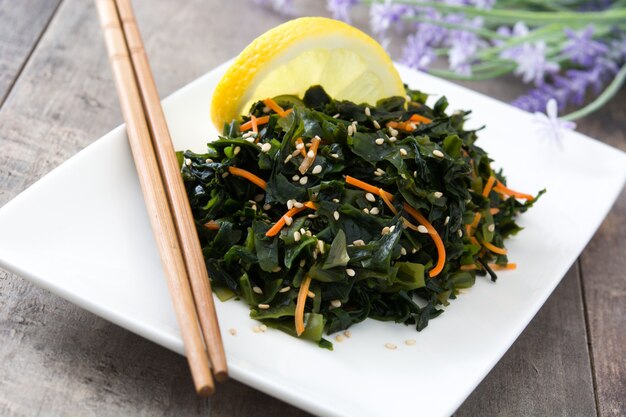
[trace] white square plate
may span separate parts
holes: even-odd
[[[471,124],[488,126],[480,134],[479,145],[488,150],[498,166],[504,167],[511,187],[532,194],[545,187],[548,191],[533,209],[519,219],[525,230],[507,242],[511,260],[519,265],[516,271],[502,272],[496,284],[480,277],[474,287],[455,301],[420,334],[412,327],[369,320],[352,328],[352,337],[335,345],[334,353],[271,329],[264,333],[254,334],[248,308],[242,301],[216,302],[232,377],[260,390],[313,413],[326,416],[450,416],[492,368],[534,316],[595,232],[622,188],[626,175],[626,154],[575,132],[566,132],[561,149],[534,133],[532,115],[448,82],[399,66],[403,80],[416,89],[446,95],[453,109],[472,109]],[[118,127],[51,172],[0,210],[0,265],[113,322],[181,354],[183,348],[123,127]],[[209,104],[213,88],[225,70],[225,64],[173,94],[163,102],[176,149],[203,150],[206,141],[217,136],[209,121]],[[395,343],[399,349],[391,351],[383,347],[386,342]],[[415,346],[406,346],[403,341],[412,337],[418,341]],[[238,329],[236,337],[228,334],[229,327]]]

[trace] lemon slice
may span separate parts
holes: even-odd
[[[331,97],[352,102],[375,104],[378,99],[393,96],[405,96],[405,91],[401,79],[391,60],[380,44],[360,30],[340,21],[319,17],[304,17],[287,22],[268,31],[256,39],[243,50],[226,72],[215,89],[211,105],[211,118],[217,128],[247,112],[254,101],[285,94],[302,96],[311,85],[321,85]]]

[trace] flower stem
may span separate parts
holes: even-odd
[[[488,39],[508,40],[509,37],[501,35],[494,31],[487,29],[482,28],[478,28],[450,23],[438,20],[412,16],[406,16],[402,19],[421,23],[430,24],[439,26],[444,28],[466,32],[474,33]]]
[[[472,75],[463,75],[447,70],[429,69],[428,71],[430,74],[450,79],[473,81],[485,80],[495,78],[507,74],[515,69],[515,64],[511,63],[503,63],[498,67],[490,70],[485,67],[486,70],[475,73]],[[476,67],[472,67],[473,71]],[[482,69],[480,66],[478,70]]]
[[[626,79],[626,64],[624,64],[618,72],[612,82],[607,87],[600,96],[586,106],[578,110],[563,116],[562,119],[567,120],[576,120],[586,116],[597,110],[609,101],[620,89]]]

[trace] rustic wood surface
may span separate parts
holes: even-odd
[[[233,380],[219,386],[219,394],[209,400],[197,399],[183,358],[83,310],[17,276],[0,270],[0,416],[73,416],[166,415],[244,417],[253,416],[305,416],[310,415]],[[454,415],[459,416],[621,416],[626,415],[623,395],[626,390],[626,348],[624,343],[626,272],[626,195],[625,191],[592,241],[537,316],[494,369]],[[85,0],[0,0],[0,207],[53,168],[120,123],[121,118],[93,3]],[[285,18],[256,7],[242,7],[242,2],[135,0],[135,8],[161,95],[167,95],[236,54],[253,38]],[[601,112],[579,122],[579,130],[626,151],[625,90]],[[469,86],[504,100],[517,94],[516,85],[505,80]],[[307,12],[325,15],[324,2],[306,2]],[[235,15],[242,23],[234,24]]]

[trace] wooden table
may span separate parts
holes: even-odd
[[[245,417],[256,416],[304,416],[309,414],[234,381],[219,386],[219,394],[209,400],[195,398],[185,359],[0,269],[0,416],[52,415],[57,416],[159,416],[164,415]],[[455,415],[460,416],[626,416],[624,397],[626,390],[625,296],[626,292],[626,192],[621,197],[588,247],[523,334]],[[0,0],[0,206],[122,121],[93,3],[85,0]],[[189,0],[184,2],[136,0],[136,10],[160,91],[164,97],[239,52],[254,37],[285,19],[255,6],[249,1]],[[578,130],[626,151],[625,90],[601,111],[579,122]],[[506,80],[469,86],[505,100],[520,92],[514,81]],[[326,14],[323,1],[307,4],[310,14]],[[584,190],[571,189],[584,197]]]

